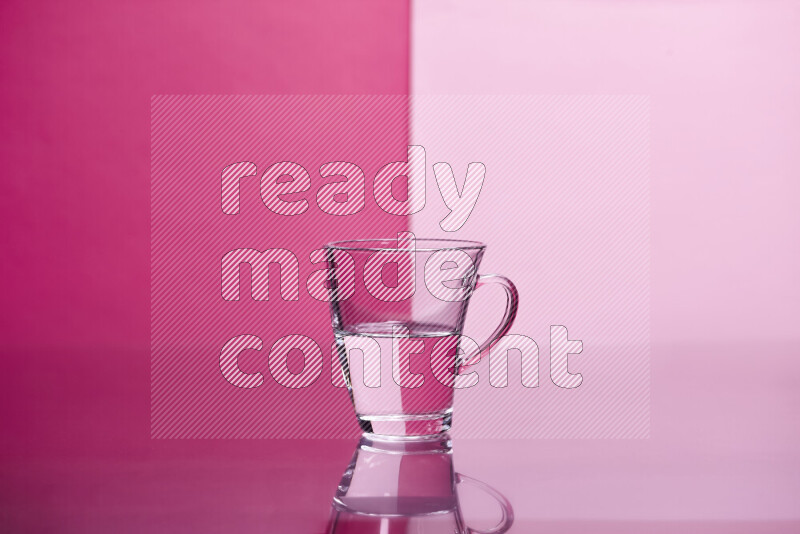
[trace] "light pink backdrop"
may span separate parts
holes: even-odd
[[[651,228],[651,433],[649,441],[460,442],[459,455],[476,463],[478,476],[507,491],[513,502],[527,502],[522,517],[629,519],[797,519],[800,490],[800,432],[796,412],[800,397],[794,377],[800,370],[800,337],[796,322],[800,314],[800,211],[796,206],[800,188],[800,63],[797,59],[800,6],[797,2],[709,2],[545,1],[455,2],[437,0],[413,2],[412,87],[413,94],[649,95],[651,144],[650,198]],[[491,243],[486,259],[502,270],[503,260],[494,254],[524,239],[534,248],[540,239],[536,228],[498,227],[487,214],[485,226],[462,229]],[[506,210],[535,197],[540,188],[520,176],[492,178],[487,170],[487,186],[491,179],[509,180]],[[535,268],[514,273],[530,288],[542,283]],[[427,118],[415,110],[411,136]],[[516,131],[491,130],[497,144]],[[516,324],[515,331],[539,328],[541,324]],[[593,358],[585,341],[584,353],[575,360]]]

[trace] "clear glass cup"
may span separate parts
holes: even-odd
[[[387,532],[496,534],[506,532],[513,524],[514,514],[510,502],[495,489],[482,482],[454,471],[451,441],[446,433],[433,439],[406,441],[376,439],[366,435],[361,439],[336,491],[333,501],[331,516],[327,533],[332,534],[378,534]],[[481,530],[465,525],[458,495],[459,484],[469,484],[489,495],[499,506],[501,515],[497,525],[489,529]]]
[[[360,426],[365,432],[384,436],[407,437],[429,436],[447,431],[451,428],[454,391],[459,371],[510,329],[516,316],[518,296],[512,281],[498,275],[482,275],[477,272],[486,247],[480,242],[443,239],[418,239],[411,233],[403,232],[395,239],[353,240],[330,243],[325,247],[328,270],[332,320],[339,360]],[[505,289],[507,302],[501,321],[491,337],[481,345],[461,336],[470,298],[475,290],[487,284],[496,284]]]

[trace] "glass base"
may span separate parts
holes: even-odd
[[[433,414],[405,415],[357,415],[359,424],[366,436],[373,436],[379,439],[398,439],[407,440],[428,439],[449,431],[452,423],[452,408],[444,412]]]

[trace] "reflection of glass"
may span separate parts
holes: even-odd
[[[454,472],[450,437],[446,434],[427,440],[378,440],[366,435],[360,441],[350,464],[345,472],[334,498],[328,534],[425,534],[436,533],[459,534],[498,534],[508,531],[513,521],[513,510],[507,499],[487,484]],[[502,517],[498,525],[488,530],[479,530],[468,527],[464,524],[458,498],[458,483],[472,484],[495,498],[501,506]]]
[[[326,245],[327,260],[331,268],[331,288],[336,297],[331,300],[332,317],[339,358],[361,428],[366,432],[387,436],[429,436],[450,430],[455,376],[460,367],[506,333],[513,323],[517,309],[517,291],[509,279],[496,275],[479,275],[477,271],[485,249],[483,243],[442,239],[416,239],[411,233],[401,233],[397,240],[365,240],[343,241]],[[490,283],[502,286],[507,293],[507,306],[499,325],[491,337],[481,346],[460,337],[469,300],[475,289]],[[363,359],[363,365],[351,365],[354,351]]]

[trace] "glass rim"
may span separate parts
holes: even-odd
[[[343,240],[326,243],[323,248],[334,250],[355,251],[397,251],[397,238],[372,238],[370,239],[361,239]],[[441,250],[481,250],[486,248],[486,244],[478,241],[457,239],[437,238],[415,238],[415,245],[421,242],[436,243],[442,244],[442,246],[424,247],[415,246],[415,251],[422,252],[433,252]],[[377,246],[367,246],[368,243],[375,243]],[[379,242],[381,244],[385,243],[388,246],[378,246]]]

